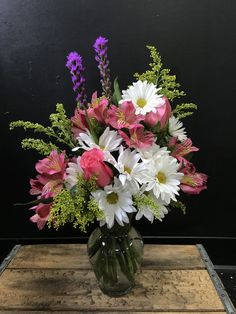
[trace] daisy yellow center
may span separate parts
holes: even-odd
[[[103,150],[105,149],[105,146],[101,145],[99,145],[100,149]]]
[[[156,176],[157,180],[158,178],[159,183],[161,183],[165,184],[166,183],[166,179],[167,179],[165,174],[163,172],[159,171]]]
[[[139,98],[137,101],[137,105],[141,108],[143,108],[147,103],[147,101],[143,98]]]
[[[129,175],[131,172],[131,168],[127,167],[128,166],[124,166],[124,171],[128,173]]]
[[[117,203],[119,198],[117,193],[113,192],[109,194],[106,196],[107,203],[108,202],[110,204],[115,204]]]

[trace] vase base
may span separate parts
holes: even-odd
[[[134,285],[134,284],[130,286],[122,289],[122,287],[118,291],[117,287],[114,291],[112,288],[108,290],[109,289],[104,289],[104,287],[100,287],[100,288],[102,292],[110,297],[121,297],[127,294],[133,289]]]

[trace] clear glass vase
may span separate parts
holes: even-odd
[[[87,247],[88,251],[88,255],[101,290],[104,293],[110,296],[121,296],[127,294],[133,288],[135,281],[135,275],[140,268],[143,255],[143,242],[141,237],[137,230],[131,226],[126,226],[122,227],[116,224],[113,228],[109,229],[105,226],[96,228],[92,233],[89,238]]]

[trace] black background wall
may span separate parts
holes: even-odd
[[[236,29],[235,24],[236,2],[232,0],[118,0],[93,1],[88,0],[0,0],[0,48],[1,138],[0,144],[1,154],[1,202],[0,235],[2,239],[10,238],[69,237],[81,236],[80,232],[69,226],[59,231],[48,230],[38,231],[35,225],[28,221],[32,213],[25,207],[13,207],[14,202],[33,200],[28,194],[30,177],[35,177],[34,165],[40,156],[31,151],[23,151],[20,146],[20,141],[25,135],[23,130],[9,131],[9,121],[21,119],[47,124],[48,114],[53,113],[56,102],[63,102],[69,114],[73,113],[75,103],[69,74],[65,66],[66,54],[75,49],[84,56],[89,94],[96,90],[100,91],[99,78],[92,47],[93,42],[100,34],[109,38],[109,56],[111,63],[112,78],[118,76],[122,89],[132,82],[132,73],[145,71],[149,61],[145,45],[149,44],[157,46],[163,58],[164,65],[171,68],[188,95],[185,100],[197,103],[200,107],[195,116],[185,119],[185,126],[195,146],[200,147],[193,160],[199,170],[209,175],[208,189],[197,196],[184,197],[188,210],[184,217],[180,211],[172,211],[162,223],[157,222],[152,225],[143,220],[137,224],[142,234],[147,236],[198,237],[225,237],[231,239],[236,238],[235,221],[236,216],[235,199],[235,153],[236,143],[235,139],[236,49]]]

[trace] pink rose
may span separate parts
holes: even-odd
[[[150,112],[146,114],[145,119],[145,123],[150,126],[152,127],[155,126],[159,121],[162,129],[166,124],[167,122],[168,121],[171,114],[171,107],[169,102],[167,98],[164,96],[162,99],[164,100],[164,104],[156,109],[156,112]]]
[[[111,169],[104,162],[104,156],[103,152],[99,149],[98,148],[95,148],[83,153],[80,160],[80,165],[84,172],[84,176],[86,180],[89,180],[92,176],[96,175],[97,181],[98,186],[103,187],[109,184],[111,181],[113,177],[113,173]]]

